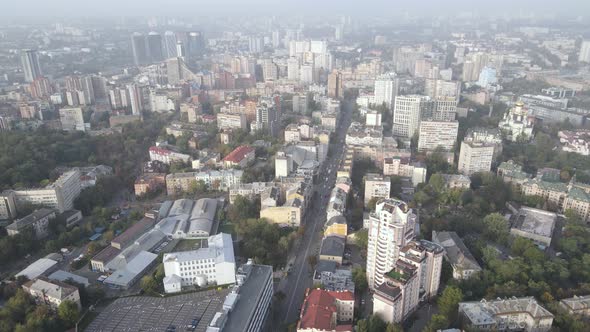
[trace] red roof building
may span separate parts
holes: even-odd
[[[301,315],[297,329],[298,332],[324,331],[353,331],[352,321],[354,316],[354,294],[349,291],[327,291],[319,289],[308,290],[301,309]]]
[[[243,168],[247,166],[253,162],[255,158],[255,148],[248,146],[243,145],[236,148],[223,159],[224,168],[230,168],[238,166]]]

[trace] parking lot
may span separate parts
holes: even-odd
[[[91,323],[85,331],[95,332],[126,331],[188,331],[205,332],[215,313],[221,309],[227,290],[212,291],[184,294],[165,298],[147,297],[130,297],[117,299],[100,313],[96,319]],[[196,326],[192,327],[194,322]]]

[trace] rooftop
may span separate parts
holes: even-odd
[[[575,296],[571,298],[563,299],[560,302],[561,304],[570,310],[575,311],[587,310],[590,309],[590,295],[586,295],[584,296]]]
[[[15,277],[24,276],[31,280],[43,274],[59,263],[54,260],[45,258],[41,258],[31,264],[26,268],[15,275]]]
[[[336,236],[329,236],[324,238],[322,242],[320,252],[320,256],[324,255],[329,256],[342,257],[344,253],[345,245],[345,241],[343,238]]]
[[[529,233],[535,234],[547,237],[551,237],[554,229],[555,223],[557,219],[557,214],[548,211],[527,207],[522,207],[517,214],[513,215],[510,219],[513,228]]]
[[[301,318],[298,324],[298,329],[333,330],[338,329],[333,323],[332,317],[337,314],[336,300],[347,301],[354,301],[354,294],[349,291],[344,291],[340,292],[334,291],[327,291],[319,289],[314,289],[309,291],[302,305],[301,314]]]
[[[21,219],[16,220],[11,224],[5,227],[11,230],[18,231],[31,225],[39,220],[47,217],[51,215],[51,214],[55,214],[55,211],[50,209],[42,208],[35,211]]]
[[[143,234],[155,224],[155,220],[151,218],[145,217],[140,220],[136,222],[132,225],[126,230],[111,241],[111,243],[115,243],[120,245],[120,249],[123,249]]]
[[[51,280],[45,277],[39,277],[29,281],[23,285],[24,288],[29,289],[36,292],[42,293],[48,297],[60,300],[64,299],[74,292],[78,291],[77,287],[61,282],[62,281]]]
[[[527,297],[519,298],[513,297],[509,299],[499,299],[490,301],[482,300],[478,302],[463,302],[459,303],[459,311],[464,313],[474,325],[485,325],[507,323],[502,316],[509,315],[513,315],[516,313],[525,313],[535,319],[554,317],[551,313],[537,303],[534,297]]]
[[[434,230],[432,236],[433,242],[440,244],[445,248],[447,257],[453,266],[457,266],[463,270],[481,270],[480,266],[463,242],[455,232],[436,232]]]
[[[244,145],[240,146],[235,149],[224,158],[223,161],[238,163],[242,161],[245,157],[248,154],[255,151],[256,150],[252,147]]]

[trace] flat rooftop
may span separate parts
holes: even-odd
[[[528,233],[540,235],[546,237],[552,237],[553,232],[557,218],[557,214],[548,211],[527,207],[522,207],[518,212],[510,218],[511,227]]]
[[[218,291],[214,290],[185,294],[163,298],[149,297],[130,297],[117,299],[101,312],[97,318],[86,328],[86,332],[146,331],[165,331],[169,326],[174,325],[177,331],[184,331],[187,325],[191,325],[193,319],[199,320],[195,332],[205,332],[209,324],[216,312],[221,310],[223,302],[229,291],[225,289]]]

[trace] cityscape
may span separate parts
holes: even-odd
[[[188,0],[82,3],[69,0],[3,4],[0,25],[0,332],[129,332],[133,331],[262,332],[460,332],[477,331],[590,332],[590,3],[570,0],[557,3],[523,0],[482,3],[459,0],[427,0],[417,3],[378,0],[356,1]]]

